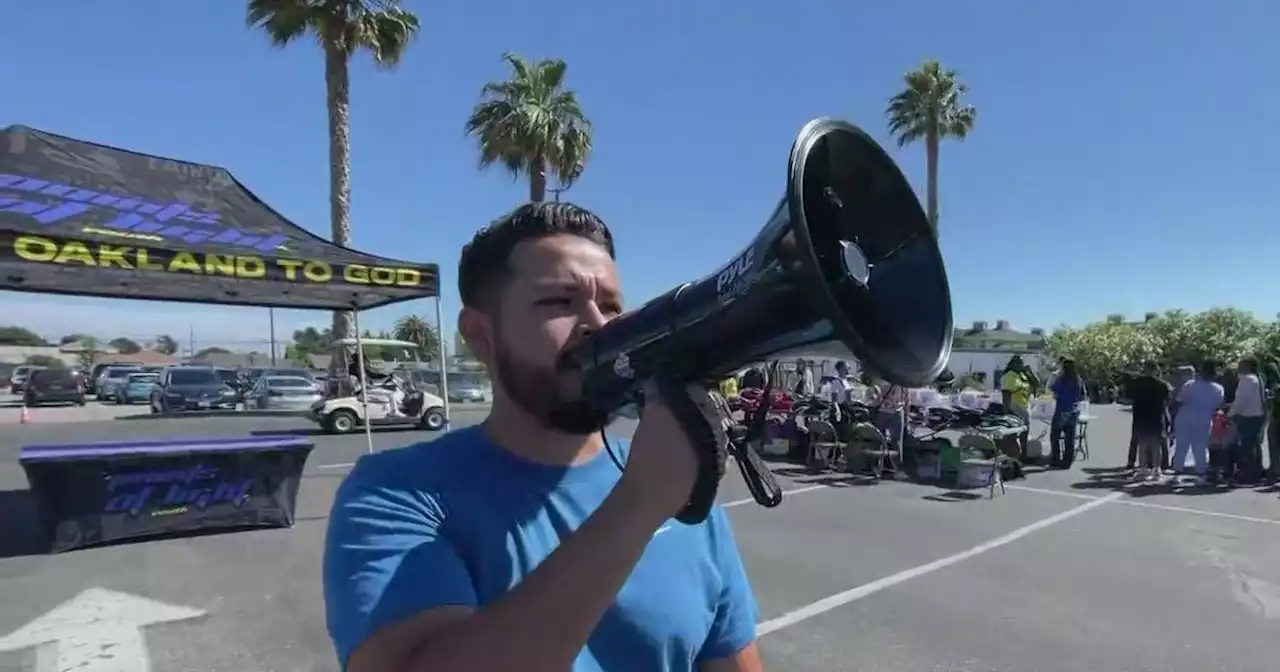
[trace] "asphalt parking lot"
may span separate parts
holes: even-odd
[[[149,414],[148,407],[144,404],[121,405],[97,402],[91,397],[83,407],[70,404],[51,405],[29,408],[26,422],[32,424],[58,424],[107,421],[126,416]],[[23,423],[21,408],[21,396],[9,394],[0,392],[0,426]]]
[[[837,477],[804,476],[779,468],[790,495],[779,509],[755,507],[735,475],[721,489],[762,608],[761,641],[769,670],[988,671],[1273,671],[1280,665],[1273,639],[1280,620],[1280,506],[1276,491],[1249,488],[1229,491],[1121,486],[1107,469],[1123,462],[1129,416],[1103,407],[1090,430],[1092,457],[1069,472],[1033,474],[994,499],[903,482],[862,485]],[[0,437],[0,651],[0,671],[97,671],[139,672],[136,655],[149,655],[151,671],[283,672],[337,669],[324,628],[318,576],[325,517],[339,479],[364,450],[363,437],[317,437],[301,491],[296,528],[122,545],[50,556],[41,553],[34,537],[25,481],[15,456],[23,443],[306,431],[306,422],[284,418],[211,418],[132,422],[41,423],[6,427]],[[94,626],[63,646],[16,647],[13,632],[79,595],[80,612],[58,611],[65,622],[88,619]],[[142,652],[101,650],[102,631],[132,627],[146,623]],[[383,432],[374,435],[377,450],[428,438],[417,432]],[[456,424],[476,423],[482,411],[456,412]],[[87,613],[105,603],[121,614]]]

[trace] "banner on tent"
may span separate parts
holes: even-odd
[[[44,236],[0,232],[0,260],[13,260],[67,266],[234,278],[249,280],[265,280],[317,284],[334,283],[357,286],[421,287],[424,283],[424,271],[412,267],[329,262],[325,260],[262,256],[237,252],[223,254],[195,251],[182,251]]]

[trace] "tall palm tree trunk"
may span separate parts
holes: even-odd
[[[350,214],[349,76],[347,55],[330,43],[325,48],[325,72],[330,142],[330,197],[332,242],[349,248],[351,235]],[[354,315],[349,311],[334,311],[332,329],[334,339],[349,338],[354,332]]]
[[[935,236],[938,232],[938,178],[939,140],[938,133],[935,131],[928,134],[926,138],[926,161],[927,165],[926,208],[928,220]]]
[[[545,200],[547,189],[546,163],[544,159],[538,158],[531,161],[530,180],[530,199],[532,202],[539,203]]]

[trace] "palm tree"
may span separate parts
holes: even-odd
[[[567,66],[562,59],[544,59],[532,64],[516,54],[508,53],[502,57],[511,70],[511,77],[504,81],[484,84],[480,100],[465,125],[467,134],[478,139],[481,170],[498,162],[516,177],[528,175],[530,200],[538,203],[546,199],[549,172],[555,174],[559,183],[567,188],[580,177],[592,148],[591,125],[581,108],[574,92],[563,89]]]
[[[921,139],[925,141],[927,169],[927,216],[936,235],[938,225],[938,158],[940,141],[947,138],[964,139],[973,129],[977,112],[973,106],[963,104],[962,99],[968,88],[957,81],[957,70],[944,70],[937,61],[928,60],[919,69],[905,74],[905,89],[891,98],[886,113],[889,120],[889,130],[897,139],[900,148]]]
[[[395,324],[392,332],[395,339],[415,343],[422,351],[423,358],[427,360],[435,359],[439,350],[439,340],[437,331],[430,323],[420,316],[409,315],[399,319]]]
[[[330,199],[332,240],[339,245],[349,248],[351,232],[350,213],[349,76],[348,68],[351,58],[359,51],[369,52],[378,66],[389,69],[395,67],[418,32],[419,21],[416,15],[400,7],[398,0],[248,0],[246,19],[249,26],[264,31],[274,46],[283,48],[298,39],[310,35],[317,39],[324,53],[324,71],[326,83],[330,150]],[[354,331],[354,316],[349,312],[334,312],[333,331],[336,338],[349,337]]]

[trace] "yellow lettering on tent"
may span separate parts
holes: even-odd
[[[419,271],[412,269],[383,267],[375,266],[371,267],[358,264],[350,264],[343,269],[343,277],[346,282],[354,284],[371,284],[389,286],[393,285],[404,286],[417,286],[421,284],[421,275]]]
[[[302,266],[303,262],[299,260],[287,259],[279,259],[275,262],[284,272],[286,280],[293,281],[297,281],[298,269]]]
[[[207,254],[205,259],[204,272],[211,275],[217,274],[235,277],[237,272],[236,267],[236,259],[231,255],[227,255]]]
[[[98,266],[97,262],[93,255],[83,242],[71,241],[62,246],[57,255],[52,261],[62,264],[73,262],[79,263],[88,266]]]
[[[258,257],[244,256],[237,256],[235,262],[235,270],[237,277],[249,279],[256,279],[265,277],[266,273],[266,266],[264,261]]]
[[[18,236],[14,242],[14,250],[16,255],[24,260],[38,262],[52,262],[58,253],[58,247],[56,243],[43,237],[31,236]]]
[[[202,270],[201,266],[190,252],[177,252],[168,265],[168,271],[173,272],[183,272],[197,274],[202,274]]]
[[[320,260],[266,259],[256,256],[199,253],[184,251],[170,253],[162,250],[83,241],[60,241],[40,236],[24,235],[13,239],[13,250],[20,259],[36,262],[179,273],[198,275],[213,275],[249,279],[269,278],[268,265],[273,264],[287,281],[316,283],[321,284],[331,282],[337,273],[345,284],[414,287],[422,285],[422,273],[416,269],[352,264],[335,269],[333,265]]]
[[[307,261],[303,267],[304,276],[311,282],[322,283],[328,282],[332,277],[333,273],[332,268],[329,264],[319,261]]]
[[[149,260],[149,251],[145,248],[138,248],[137,253],[137,266],[139,270],[158,271],[165,271],[164,265]]]
[[[132,248],[125,246],[102,244],[98,251],[98,259],[102,267],[116,267],[124,269],[134,269],[133,264],[126,258],[126,254],[132,251]]]

